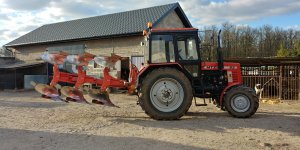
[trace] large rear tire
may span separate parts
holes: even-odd
[[[141,95],[139,99],[140,105],[147,115],[154,119],[159,120],[171,120],[178,119],[184,115],[187,112],[191,105],[193,96],[191,84],[187,77],[183,73],[178,70],[174,68],[160,68],[154,70],[148,74],[142,82],[141,89],[140,91]]]
[[[259,100],[253,89],[249,87],[243,86],[237,86],[237,87],[230,89],[226,94],[224,98],[225,103],[225,107],[229,114],[230,114],[235,117],[240,118],[246,118],[250,117],[255,114],[259,106]]]

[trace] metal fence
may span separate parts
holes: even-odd
[[[281,66],[247,66],[242,67],[242,71],[244,84],[254,88],[256,84],[260,84],[261,85],[263,89],[261,97],[264,99],[272,99],[295,100],[300,100],[300,69],[299,65],[283,65]]]

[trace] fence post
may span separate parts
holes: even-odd
[[[282,85],[283,71],[283,67],[281,64],[280,66],[279,70],[280,68],[279,81],[279,99],[282,99]]]
[[[299,66],[297,67],[298,71],[298,100],[300,100],[300,67]]]

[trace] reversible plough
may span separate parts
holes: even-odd
[[[109,74],[110,68],[114,66],[117,61],[123,59],[119,56],[114,54],[110,57],[104,56],[96,56],[92,54],[87,53],[75,55],[69,55],[68,53],[60,51],[52,53],[45,52],[41,57],[44,61],[53,64],[53,76],[52,80],[49,85],[32,82],[31,83],[34,87],[36,91],[42,94],[42,97],[56,101],[71,102],[85,103],[90,104],[84,96],[85,91],[92,99],[92,104],[98,104],[106,106],[119,107],[112,103],[106,90],[106,89],[110,87],[119,88],[127,88],[128,93],[134,93],[136,88],[136,82],[138,74],[138,70],[135,65],[131,64],[130,69],[129,82],[113,77]],[[98,78],[92,77],[87,75],[85,70],[84,70],[90,61],[94,61],[98,65],[104,67],[103,72],[103,78]],[[59,65],[63,65],[66,61],[77,66],[78,73],[74,74],[60,71]],[[86,82],[94,85],[101,88],[97,89],[93,89],[83,86]],[[68,86],[63,86],[63,87],[58,84],[60,82],[69,83],[74,85],[74,87]],[[65,99],[61,98],[65,95]]]

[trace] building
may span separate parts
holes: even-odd
[[[126,57],[143,56],[143,49],[140,45],[141,41],[143,41],[142,31],[147,28],[147,22],[152,22],[154,27],[158,28],[183,27],[193,27],[178,3],[164,5],[118,13],[81,19],[44,25],[6,44],[5,47],[14,48],[17,54],[16,57],[21,60],[31,60],[39,58],[40,54],[50,47],[57,47],[75,45],[85,45],[85,51],[97,55],[109,55],[113,53]]]
[[[127,57],[128,62],[122,62],[121,69],[128,70],[130,61],[139,67],[143,58],[144,52],[143,48],[140,44],[144,39],[142,34],[143,30],[147,28],[147,23],[152,21],[153,27],[160,28],[174,28],[193,27],[178,3],[164,5],[135,10],[100,16],[86,18],[62,22],[44,25],[4,45],[7,48],[12,49],[15,54],[16,60],[25,64],[41,64],[40,56],[44,51],[48,50],[52,51],[59,50],[69,51],[71,53],[82,53],[83,51],[97,55],[104,55],[108,56],[114,53],[123,57]],[[10,70],[14,70],[14,65],[6,66],[8,65],[0,65],[0,69],[4,70],[10,68]],[[51,74],[51,69],[47,69],[47,75]],[[42,69],[39,73],[44,74],[46,70]],[[14,88],[21,88],[23,84],[22,85]],[[25,65],[17,65],[21,67]],[[44,68],[48,68],[46,64]]]

